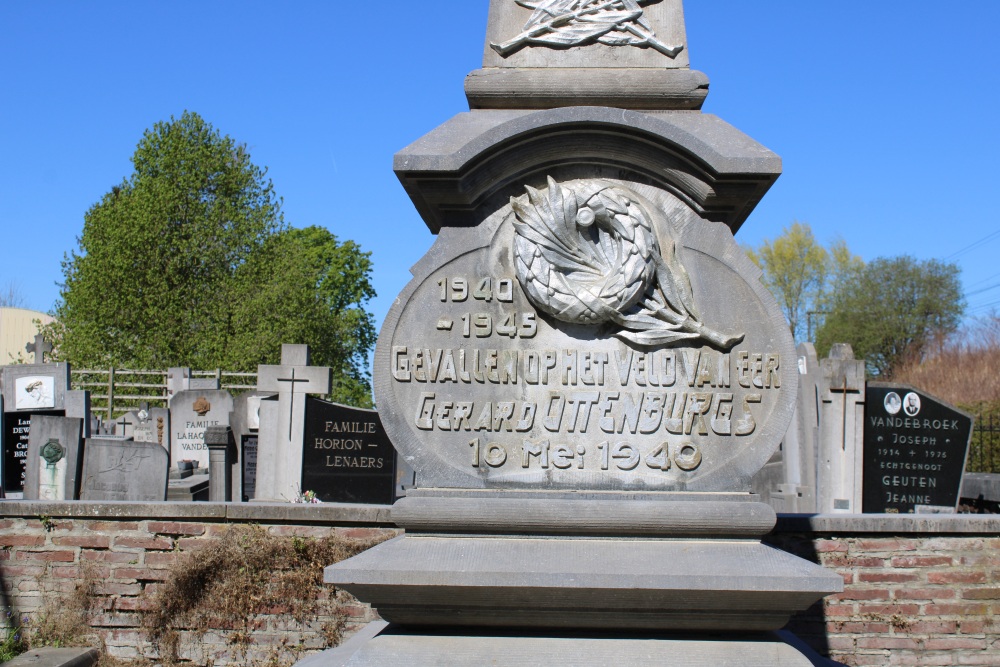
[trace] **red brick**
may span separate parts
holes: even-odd
[[[989,624],[987,622],[983,621],[962,620],[959,625],[961,634],[983,634]]]
[[[107,549],[110,545],[110,538],[106,536],[96,536],[92,535],[86,536],[78,536],[69,535],[65,536],[58,536],[51,538],[54,545],[95,549]]]
[[[80,555],[82,561],[117,563],[133,563],[138,561],[138,554],[134,553],[124,552],[96,551],[82,551]]]
[[[857,639],[857,647],[861,649],[908,649],[912,650],[920,647],[920,642],[914,639],[901,637],[861,637]]]
[[[24,565],[5,565],[0,570],[0,575],[6,578],[25,576],[38,576],[44,573],[45,569],[44,566]]]
[[[925,640],[925,648],[928,650],[944,650],[969,649],[982,650],[986,648],[986,640],[974,638],[929,638]]]
[[[214,538],[201,538],[189,537],[187,538],[178,538],[176,542],[176,548],[182,551],[188,551],[200,549],[209,546],[213,546],[218,543],[218,539]]]
[[[928,616],[979,616],[987,614],[988,606],[984,604],[973,604],[929,604],[924,607],[924,614]]]
[[[884,633],[888,633],[890,629],[890,625],[884,622],[870,621],[865,622],[857,621],[852,622],[828,622],[826,626],[828,632],[847,634]]]
[[[954,589],[942,588],[932,588],[928,589],[916,588],[907,588],[896,589],[893,593],[896,599],[920,600],[932,600],[951,599],[955,597],[956,593]]]
[[[949,566],[952,564],[952,558],[948,556],[896,556],[891,559],[891,565],[894,567],[928,567],[944,565]]]
[[[103,581],[97,583],[96,588],[99,595],[136,596],[140,595],[143,589],[140,583],[126,584]]]
[[[916,604],[899,604],[869,605],[861,604],[859,607],[859,614],[876,614],[882,616],[890,616],[894,615],[909,616],[915,616],[919,613],[920,607]]]
[[[138,522],[116,521],[88,521],[83,523],[85,528],[95,532],[112,532],[116,533],[125,532],[132,532],[140,530]]]
[[[164,581],[170,578],[170,571],[161,569],[135,568],[120,567],[115,569],[112,574],[113,578],[117,579],[145,581]]]
[[[58,551],[19,551],[17,554],[17,560],[28,560],[58,562],[74,562],[75,558],[75,552],[66,550]]]
[[[329,527],[305,526],[276,525],[268,527],[268,532],[273,535],[289,537],[292,536],[303,538],[324,538],[330,536],[335,530],[340,535],[342,529],[334,529]]]
[[[958,629],[958,623],[954,621],[918,621],[910,623],[906,629],[907,634],[955,634]]]
[[[120,611],[145,611],[155,608],[154,600],[136,597],[127,597],[125,598],[117,598],[114,602],[113,609]]]
[[[862,552],[884,552],[913,551],[920,547],[917,540],[882,538],[876,539],[858,539],[856,545],[856,550]]]
[[[146,566],[169,566],[174,564],[180,556],[180,554],[173,552],[162,553],[158,552],[145,553],[143,561]]]
[[[849,604],[841,605],[827,604],[824,609],[824,615],[828,618],[837,618],[839,617],[852,618],[855,613],[854,605]]]
[[[161,537],[152,538],[120,536],[115,538],[114,546],[117,548],[134,548],[150,550],[169,550],[173,548],[173,539]]]
[[[827,540],[817,540],[814,545],[814,548],[817,553],[844,552],[848,552],[848,548],[847,544],[841,541]]]
[[[841,593],[829,596],[827,599],[834,600],[885,600],[889,599],[889,591],[886,589],[855,589],[851,588]]]
[[[927,582],[934,584],[967,583],[986,583],[986,577],[985,573],[981,571],[946,571],[942,572],[927,572]]]
[[[28,547],[43,546],[45,543],[45,537],[40,535],[39,536],[21,535],[0,535],[0,547]]]
[[[11,519],[0,520],[0,530],[4,530],[12,527],[15,525],[15,521]]]
[[[1000,599],[1000,588],[977,588],[975,589],[967,589],[962,592],[962,598],[970,600]]]
[[[388,536],[393,536],[399,533],[399,531],[389,530],[377,528],[371,528],[354,527],[350,528],[338,528],[336,532],[339,535],[346,538],[364,540],[375,539]]]
[[[918,576],[913,573],[891,572],[863,572],[858,574],[860,582],[867,583],[906,583],[918,580]]]
[[[170,522],[151,521],[146,525],[149,532],[158,534],[177,535],[199,536],[204,534],[206,529],[204,524],[192,523]]]

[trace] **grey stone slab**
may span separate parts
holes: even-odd
[[[208,450],[204,443],[204,430],[210,426],[228,426],[230,414],[233,408],[233,397],[227,390],[184,390],[173,395],[169,400],[170,418],[170,464],[175,467],[182,460],[197,461],[201,469],[207,469],[209,464]]]
[[[82,437],[83,419],[35,415],[32,419],[27,456],[24,495],[25,499],[60,500],[73,500],[78,497],[83,463],[83,441]]]
[[[210,500],[209,485],[210,479],[208,474],[196,474],[180,479],[172,479],[168,480],[167,491],[167,500],[173,502],[205,502]]]
[[[241,504],[237,503],[227,505],[227,517],[236,520],[246,520],[276,522],[327,523],[339,525],[375,525],[383,527],[394,527],[388,506],[337,504],[303,504],[254,502]]]
[[[916,514],[912,515],[890,514],[808,514],[792,515],[778,514],[775,532],[833,533],[851,535],[868,534],[917,535],[925,534],[972,535],[1000,535],[1000,518],[996,515],[949,514]]]
[[[598,42],[596,38],[588,39],[578,46],[553,48],[537,43],[568,26],[594,25],[605,17],[604,12],[598,11],[582,17],[579,21],[568,20],[560,12],[556,15],[553,29],[546,31],[544,25],[538,23],[530,33],[536,38],[534,43],[526,43],[504,57],[491,45],[508,43],[524,33],[535,11],[512,0],[499,2],[491,2],[484,50],[483,67],[527,67],[550,68],[604,67],[630,69],[641,68],[689,68],[690,62],[686,46],[687,40],[681,0],[669,0],[648,4],[641,8],[641,15],[634,20],[626,20],[619,24],[651,36],[665,46],[680,47],[674,56],[667,55],[650,46],[608,45]],[[606,36],[624,40],[636,40],[637,35],[621,27]],[[541,2],[542,10],[560,8],[568,3]],[[622,21],[624,13],[614,13],[614,20]]]
[[[100,655],[97,649],[84,647],[72,648],[58,648],[44,647],[42,648],[32,649],[4,663],[4,667],[89,667],[98,663]]]
[[[359,555],[326,568],[324,580],[341,587],[376,607],[384,620],[407,625],[461,624],[483,626],[513,626],[681,631],[779,630],[794,612],[803,610],[825,595],[843,590],[842,577],[813,564],[754,541],[559,538],[427,537],[406,535],[379,545]]]
[[[526,630],[497,634],[449,628],[439,632],[417,632],[372,624],[361,631],[365,643],[352,642],[296,663],[296,667],[396,667],[401,664],[416,667],[466,667],[470,665],[492,665],[498,667],[606,667],[610,665],[626,665],[638,667],[722,667],[732,665],[742,667],[825,667],[840,664],[827,661],[815,661],[783,637],[767,634],[757,638],[728,635],[709,638],[631,635],[562,635],[546,636]]]
[[[961,492],[961,497],[966,498],[976,499],[982,496],[984,500],[995,502],[1000,502],[1000,475],[988,473],[967,473],[964,475]]]
[[[165,408],[148,408],[144,410],[128,412],[116,421],[116,425],[124,422],[124,429],[120,435],[131,438],[137,442],[154,442],[169,450],[170,426],[170,411]]]
[[[465,80],[465,91],[471,109],[546,109],[567,106],[599,106],[641,110],[696,110],[701,108],[709,89],[708,77],[698,71],[663,69],[599,69],[491,68],[472,71]]]
[[[201,378],[191,378],[189,382],[189,389],[197,391],[212,390],[220,390],[220,382],[218,378],[212,377],[203,377]]]
[[[83,437],[87,438],[91,437],[91,423],[92,417],[90,397],[90,392],[87,390],[71,390],[66,392],[65,405],[65,417],[78,418],[83,421]]]
[[[168,454],[162,447],[154,443],[145,443],[128,440],[92,439],[86,441],[80,495],[81,500],[108,500],[163,501],[166,497],[168,466]]]
[[[224,520],[226,516],[226,505],[204,503],[112,501],[28,501],[18,500],[0,502],[0,516],[12,517],[45,515],[55,517],[135,519],[159,519]]]
[[[711,500],[711,494],[675,494],[703,496],[697,499],[675,500],[668,499],[646,500],[604,498],[595,500],[543,498],[531,499],[512,497],[407,497],[396,502],[390,511],[393,521],[410,532],[442,532],[549,535],[631,536],[659,536],[667,534],[677,537],[705,536],[760,537],[773,529],[776,518],[770,505],[752,502],[736,503]]]
[[[543,185],[546,174],[561,180],[583,176],[637,179],[683,193],[706,218],[723,222],[735,233],[781,172],[780,157],[713,115],[687,112],[645,113],[606,107],[577,106],[535,111],[482,110],[459,114],[395,155],[394,169],[425,223],[435,233],[445,226],[475,226],[514,196],[522,196],[524,183]]]
[[[630,202],[629,215],[649,219],[650,230],[640,243],[665,247],[675,267],[668,270],[688,286],[691,312],[700,312],[699,333],[665,343],[634,336],[615,319],[588,324],[589,307],[562,288],[549,304],[538,285],[566,279],[542,267],[537,281],[526,263],[516,212],[528,205],[526,196],[501,208],[473,230],[445,228],[386,317],[376,350],[374,372],[375,396],[387,433],[405,461],[415,469],[419,486],[429,487],[667,491],[746,491],[751,477],[769,460],[788,427],[795,401],[798,376],[796,358],[783,314],[760,280],[760,274],[723,225],[706,221],[672,193],[651,186],[608,179],[584,179],[559,183],[549,180],[544,191],[567,199],[593,188]],[[580,308],[582,321],[567,321],[570,308]]]

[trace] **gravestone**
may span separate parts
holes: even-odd
[[[868,383],[864,427],[863,512],[875,513],[955,512],[959,501],[972,431],[973,420],[971,416],[928,394],[907,385],[873,382]]]
[[[143,404],[139,410],[131,411],[118,418],[115,423],[121,425],[121,433],[116,430],[116,434],[127,438],[131,438],[137,442],[154,442],[168,449],[170,434],[170,413],[168,408],[151,408]]]
[[[3,398],[3,423],[0,429],[0,448],[2,452],[2,479],[5,498],[20,498],[23,491],[26,472],[25,466],[32,418],[36,415],[53,416],[63,416],[88,420],[90,416],[89,391],[70,391],[70,366],[64,363],[26,364],[5,366],[0,369],[0,382]],[[90,432],[86,420],[84,437]]]
[[[290,501],[301,495],[306,394],[329,394],[331,386],[331,368],[309,366],[309,350],[307,345],[282,344],[282,365],[258,365],[257,391],[263,393],[277,393],[261,400],[259,413],[260,430],[255,483],[255,500]]]
[[[230,421],[237,453],[232,465],[232,501],[236,502],[252,500],[256,492],[256,472],[261,400],[269,394],[253,391],[238,395],[234,400],[234,408],[230,417]]]
[[[169,458],[165,449],[156,443],[137,442],[125,439],[91,438],[85,443],[80,499],[94,501],[162,501],[166,499]]]
[[[429,229],[439,235],[383,322],[374,359],[375,400],[395,450],[416,471],[416,487],[391,507],[391,519],[406,533],[327,569],[325,580],[373,605],[389,624],[363,644],[329,654],[328,665],[492,664],[585,665],[627,664],[804,667],[812,661],[770,633],[827,594],[843,590],[840,576],[759,542],[775,524],[774,510],[750,494],[751,478],[771,459],[792,419],[799,375],[793,342],[782,312],[733,236],[780,172],[780,158],[718,118],[698,113],[708,80],[689,67],[681,0],[652,3],[491,0],[483,68],[465,79],[470,108],[397,154],[395,170]]]
[[[318,499],[324,502],[379,504],[392,504],[396,495],[396,454],[376,411],[345,406],[307,396],[306,403],[301,489],[315,493]]]
[[[83,460],[83,420],[78,418],[37,415],[32,418],[26,461],[24,498],[38,500],[73,500],[78,498]]]
[[[170,453],[171,466],[176,468],[181,461],[195,461],[200,469],[207,470],[209,462],[208,450],[204,443],[205,429],[210,426],[229,426],[229,414],[233,408],[233,398],[229,392],[222,390],[179,390],[169,399]]]

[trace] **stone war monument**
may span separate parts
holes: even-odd
[[[416,487],[393,506],[391,516],[406,534],[326,569],[326,580],[376,607],[385,622],[310,665],[723,665],[782,667],[813,665],[812,659],[774,635],[794,613],[843,588],[839,575],[759,542],[775,525],[775,511],[750,493],[751,478],[772,456],[791,421],[798,381],[795,349],[781,311],[733,236],[780,173],[780,158],[717,117],[700,113],[709,80],[690,68],[681,0],[491,0],[482,68],[465,79],[470,108],[395,155],[395,172],[436,239],[384,322],[375,353],[375,400],[392,444],[416,473]]]
[[[864,513],[955,513],[958,504],[972,433],[973,417],[926,393],[907,385],[871,382],[867,386],[864,428],[864,470],[862,482],[863,508]]]

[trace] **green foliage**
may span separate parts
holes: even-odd
[[[24,639],[24,632],[12,610],[5,611],[4,627],[1,631],[4,637],[0,641],[0,663],[4,663],[23,653],[27,649],[27,645]]]
[[[850,343],[857,358],[865,359],[870,375],[887,377],[903,363],[920,360],[930,341],[942,339],[957,330],[964,310],[964,306],[957,265],[933,260],[920,261],[908,256],[893,258],[879,258],[866,265],[849,267],[841,282],[829,296],[826,302],[828,312],[816,335],[816,348],[821,357],[827,355],[833,343]]]
[[[795,221],[784,229],[781,235],[771,241],[765,240],[757,249],[746,249],[747,254],[764,272],[764,283],[774,295],[788,320],[791,331],[796,340],[806,339],[808,322],[807,315],[809,311],[821,310],[826,288],[832,276],[835,280],[850,267],[860,263],[860,259],[851,254],[842,240],[834,242],[828,250],[816,241],[808,224]]]
[[[86,213],[78,250],[63,260],[64,283],[56,314],[60,323],[42,333],[59,347],[58,357],[79,367],[159,369],[175,366],[253,371],[259,363],[279,363],[281,342],[310,344],[315,363],[334,366],[335,401],[370,405],[370,382],[365,362],[375,340],[374,324],[363,306],[375,294],[370,283],[371,259],[351,241],[341,243],[328,231],[314,227],[298,230],[285,226],[280,202],[264,169],[253,164],[245,146],[222,134],[195,113],[185,112],[180,118],[158,123],[144,134],[132,158],[134,173],[113,189]]]

